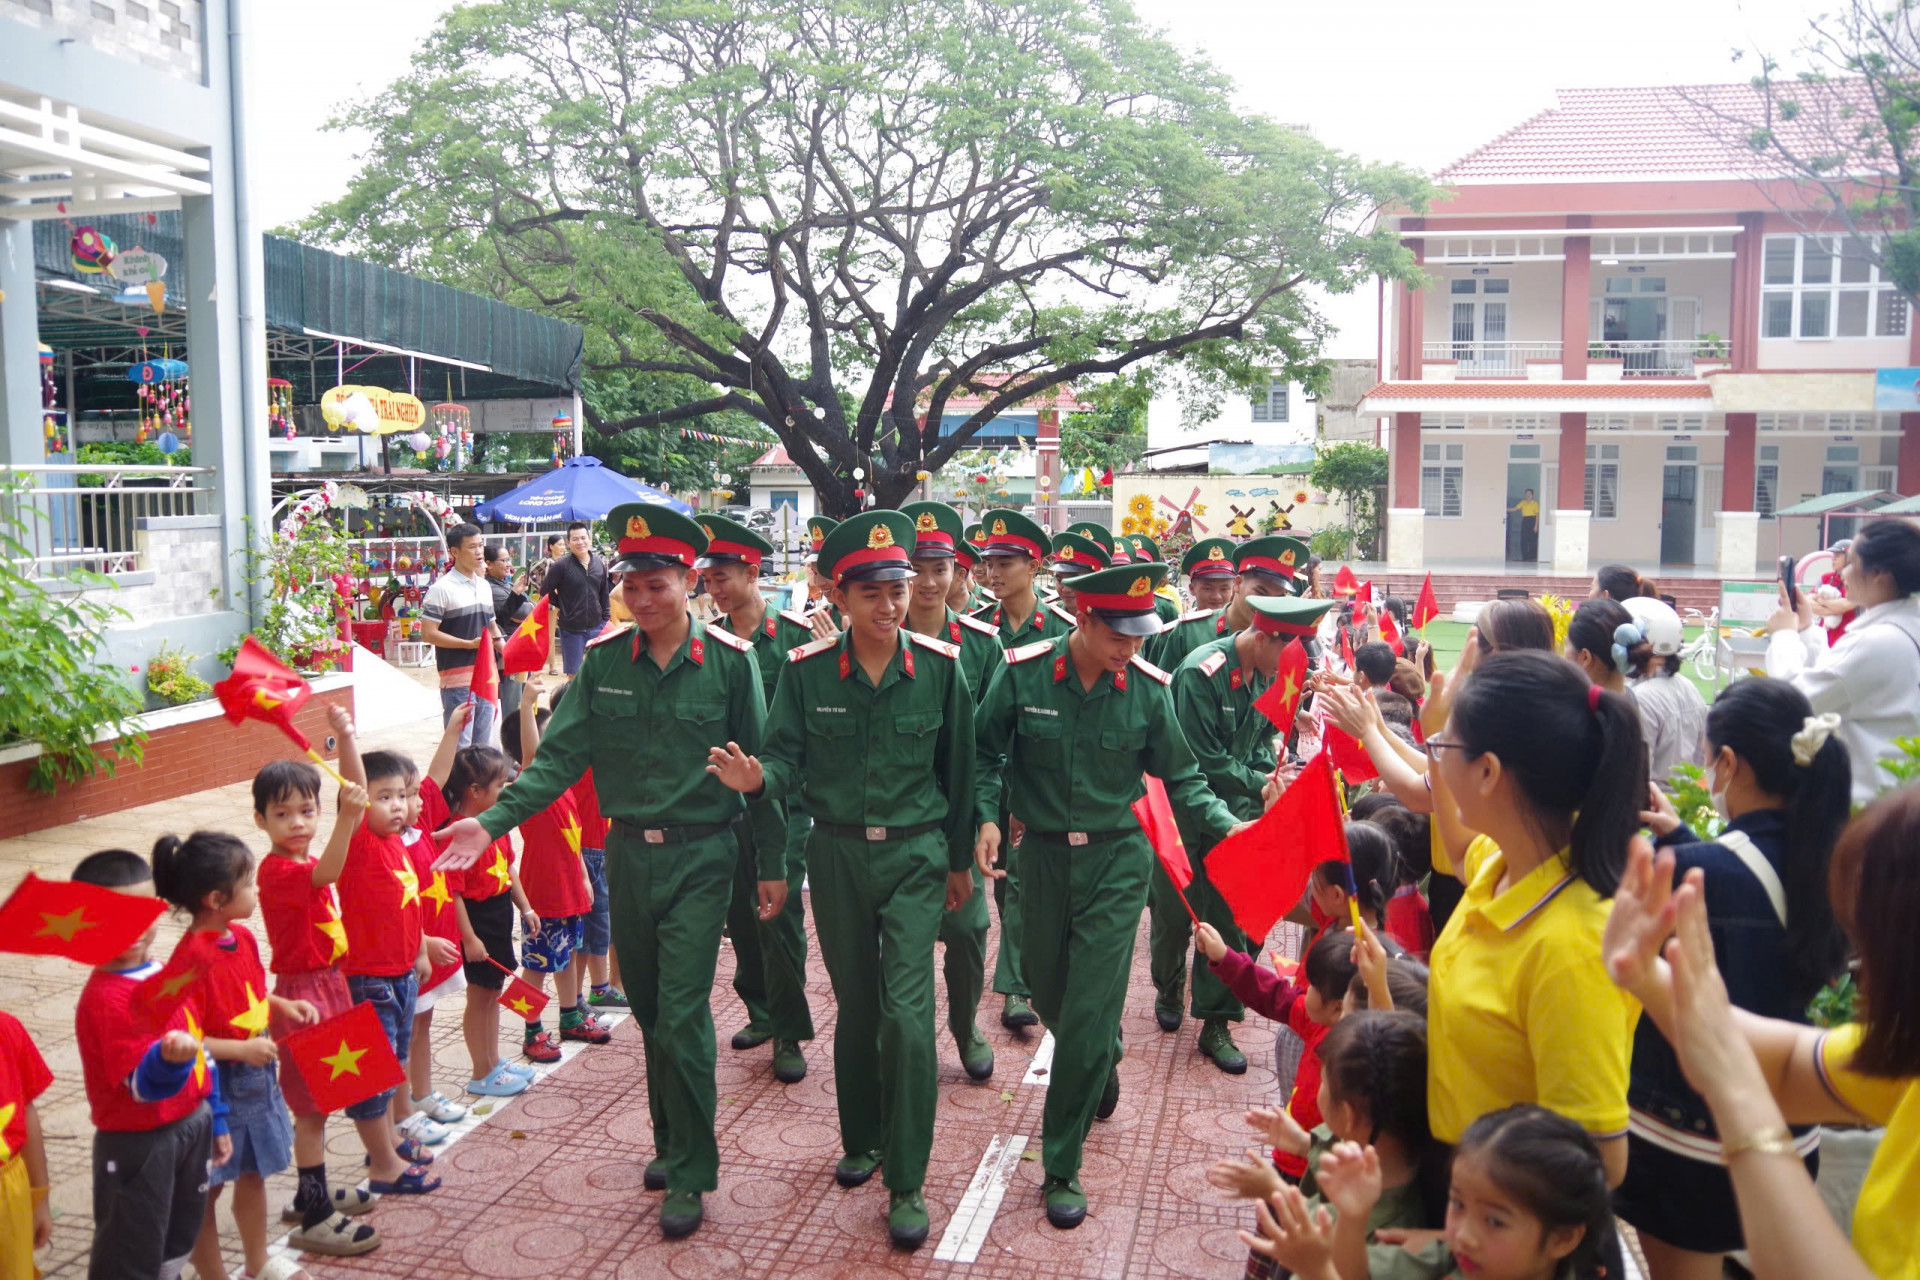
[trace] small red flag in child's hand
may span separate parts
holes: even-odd
[[[1323,725],[1321,739],[1333,765],[1350,783],[1360,783],[1379,777],[1379,773],[1365,747],[1355,738],[1329,720]]]
[[[550,597],[543,596],[507,641],[502,654],[502,669],[509,676],[543,669],[547,662],[552,630],[550,619]]]
[[[372,1005],[362,1001],[351,1009],[313,1027],[293,1032],[281,1042],[281,1050],[301,1075],[319,1111],[330,1114],[405,1082],[406,1075]]]
[[[1301,902],[1312,868],[1323,862],[1348,859],[1345,831],[1328,754],[1323,750],[1309,762],[1273,805],[1254,825],[1220,842],[1205,858],[1209,879],[1230,906],[1236,923],[1253,939],[1264,941],[1276,922]]]
[[[124,953],[143,935],[166,905],[161,899],[127,894],[83,882],[44,880],[30,872],[0,907],[0,951],[33,955],[56,955],[91,965],[103,965]]]
[[[469,691],[472,698],[489,703],[497,703],[500,697],[498,673],[494,658],[493,643],[489,634],[483,632],[480,638],[481,642],[477,650],[470,680]]]
[[[1417,630],[1424,630],[1427,624],[1439,616],[1439,609],[1432,582],[1431,572],[1428,572],[1412,610],[1411,625]]]
[[[1254,702],[1253,709],[1262,713],[1283,733],[1291,730],[1307,680],[1309,661],[1305,649],[1297,638],[1289,641],[1278,660],[1274,682]]]
[[[1404,644],[1392,611],[1384,608],[1380,611],[1378,624],[1383,642],[1387,643],[1392,649],[1396,656],[1402,656],[1404,652]]]
[[[1170,802],[1163,781],[1148,774],[1144,779],[1146,794],[1130,806],[1154,851],[1176,888],[1183,891],[1193,881],[1193,871],[1171,810]]]
[[[156,1034],[163,1030],[181,1005],[188,1000],[206,977],[209,969],[218,959],[217,931],[191,930],[182,937],[161,969],[138,984],[131,996],[130,1013],[139,1026]]]
[[[508,981],[496,1000],[497,1004],[528,1021],[533,1021],[540,1017],[549,1000],[547,995],[518,976],[508,972]]]
[[[1350,566],[1342,565],[1335,574],[1334,592],[1337,596],[1352,597],[1357,596],[1359,589],[1358,581]]]
[[[214,685],[213,690],[230,721],[237,725],[248,718],[275,725],[302,751],[312,752],[311,744],[293,725],[294,716],[312,694],[311,687],[250,635],[244,638],[228,678]]]

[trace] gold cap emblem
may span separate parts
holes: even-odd
[[[716,536],[713,526],[709,523],[705,522],[700,522],[699,526],[705,535],[711,540]]]
[[[1002,519],[996,519],[992,531],[993,535],[998,536],[1006,535],[1007,531],[1006,522]]]
[[[917,517],[915,529],[920,532],[937,532],[937,523],[933,512],[923,512]]]
[[[1227,558],[1223,548],[1216,544],[1208,550],[1207,559],[1211,561],[1223,561]]]
[[[884,524],[876,524],[870,529],[867,544],[868,549],[880,549],[894,546],[895,542],[890,528]]]
[[[1290,570],[1294,569],[1296,559],[1295,552],[1290,548],[1283,550],[1279,557],[1279,561],[1283,568]]]
[[[1070,545],[1064,545],[1058,549],[1056,554],[1058,559],[1065,561],[1072,561],[1075,557],[1075,549]]]
[[[644,517],[637,515],[629,516],[626,526],[626,538],[646,539],[652,537],[650,529]]]
[[[1150,577],[1142,576],[1135,579],[1128,590],[1128,596],[1136,598],[1152,595],[1152,583]]]

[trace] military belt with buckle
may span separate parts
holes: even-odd
[[[643,827],[616,818],[612,824],[629,838],[651,845],[667,845],[688,843],[726,832],[731,829],[732,823],[688,824],[684,825],[655,827]]]
[[[865,826],[827,822],[816,819],[813,826],[830,835],[876,843],[902,840],[940,829],[944,824],[938,821],[906,826]]]
[[[1025,832],[1025,838],[1077,847],[1102,844],[1141,833],[1140,828],[1103,831],[1074,831],[1048,832],[1029,829]]]

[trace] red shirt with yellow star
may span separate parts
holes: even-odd
[[[137,1065],[158,1036],[142,1027],[132,1008],[132,996],[140,981],[160,971],[161,966],[155,962],[127,971],[94,970],[78,999],[75,1012],[76,1037],[93,1127],[110,1132],[148,1131],[168,1125],[194,1112],[210,1091],[210,1074],[203,1057],[196,1060],[187,1083],[174,1095],[147,1104],[136,1099],[128,1083]],[[188,1000],[175,1009],[161,1031],[181,1030],[198,1037],[201,1033],[193,1000]]]
[[[20,1021],[0,1010],[0,1167],[22,1151],[26,1140],[26,1109],[52,1084],[53,1076]]]
[[[544,920],[583,915],[592,909],[592,896],[586,880],[582,851],[586,844],[575,790],[570,788],[548,807],[519,826],[522,843],[520,879],[532,909]]]
[[[463,960],[459,953],[461,941],[453,899],[459,896],[458,873],[450,880],[447,872],[434,870],[432,864],[438,855],[430,833],[447,825],[451,816],[442,791],[431,777],[421,778],[421,811],[414,839],[404,843],[419,882],[423,929],[428,936],[442,938],[454,944],[455,958],[451,963],[433,968],[421,989],[422,993],[432,990],[462,968]]]
[[[348,939],[333,885],[315,885],[311,877],[315,859],[289,857],[271,853],[261,860],[256,877],[262,917],[272,958],[271,971],[276,974],[302,973],[332,967],[348,952]]]
[[[419,877],[398,835],[374,835],[363,821],[350,840],[348,855],[337,888],[351,946],[338,965],[343,974],[394,977],[410,972],[419,953],[422,934],[422,888]]]
[[[216,1038],[245,1040],[266,1034],[270,1018],[267,977],[256,940],[249,929],[237,923],[214,946],[215,961],[209,965],[200,985],[199,1006],[205,1034]]]

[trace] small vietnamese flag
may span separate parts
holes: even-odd
[[[160,898],[134,896],[83,882],[44,880],[30,872],[0,906],[0,951],[33,955],[57,955],[91,965],[103,965],[124,953],[141,937],[166,907]]]
[[[1427,624],[1437,618],[1440,613],[1429,570],[1426,575],[1411,614],[1411,626],[1417,630],[1423,630]]]
[[[507,976],[508,981],[496,1000],[500,1006],[528,1021],[538,1020],[549,1000],[547,995],[497,962],[492,962]]]
[[[552,632],[550,598],[544,595],[507,641],[503,651],[502,668],[505,674],[514,675],[543,669],[546,665]]]
[[[498,702],[500,697],[498,671],[495,661],[491,636],[484,630],[476,653],[469,688],[471,698],[491,703]]]
[[[312,752],[311,743],[294,727],[293,718],[312,694],[311,687],[250,635],[244,638],[228,678],[214,685],[213,690],[230,721],[236,725],[247,719],[259,720],[276,726],[303,751]]]
[[[182,1004],[190,998],[218,958],[217,940],[222,934],[209,930],[190,930],[179,941],[163,967],[139,983],[131,995],[130,1011],[139,1024],[156,1032],[164,1028]]]
[[[1396,656],[1404,655],[1404,643],[1391,609],[1380,609],[1378,624],[1382,640],[1392,648]]]
[[[331,1113],[406,1082],[406,1075],[371,1004],[363,1002],[319,1025],[292,1032],[280,1044],[284,1059],[292,1062],[306,1084],[319,1112]]]
[[[1299,904],[1312,869],[1322,862],[1348,859],[1346,840],[1329,755],[1323,750],[1309,762],[1273,805],[1253,826],[1220,842],[1205,858],[1209,878],[1231,908],[1235,920],[1251,939],[1264,940],[1280,918]]]
[[[1150,775],[1144,775],[1145,794],[1131,805],[1131,809],[1147,837],[1151,846],[1196,925],[1197,917],[1183,892],[1193,881],[1194,875],[1173,815],[1169,798],[1162,780]]]
[[[1373,604],[1373,585],[1370,579],[1360,585],[1356,598],[1360,603]]]
[[[1335,575],[1334,591],[1337,596],[1352,597],[1357,595],[1359,590],[1359,584],[1350,566],[1342,565]]]
[[[1291,731],[1307,678],[1309,659],[1298,638],[1294,638],[1283,650],[1278,661],[1274,681],[1253,704],[1253,709],[1262,713],[1283,733]]]
[[[1355,738],[1328,720],[1322,727],[1321,740],[1335,767],[1351,782],[1358,783],[1378,778],[1379,773],[1365,747]]]

